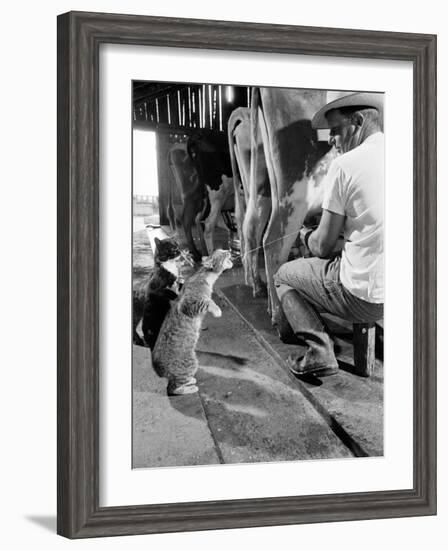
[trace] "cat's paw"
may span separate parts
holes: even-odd
[[[193,394],[198,392],[198,386],[195,384],[186,384],[180,386],[174,387],[170,387],[170,385],[168,385],[167,392],[169,396],[175,396],[182,395]]]
[[[212,315],[216,318],[220,318],[222,315],[222,311],[220,307],[218,305],[211,310]]]

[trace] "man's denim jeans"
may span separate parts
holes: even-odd
[[[308,346],[308,350],[301,364],[308,367],[321,366],[337,367],[337,361],[333,349],[333,344],[327,332],[319,313],[327,312],[354,323],[365,323],[377,321],[383,317],[383,304],[373,304],[359,298],[350,293],[341,283],[339,274],[341,257],[337,255],[335,259],[303,258],[288,262],[281,266],[274,278],[277,294],[282,302],[285,315],[295,334],[306,342]],[[292,299],[285,294],[291,290],[296,291]],[[291,307],[295,308],[293,313]]]

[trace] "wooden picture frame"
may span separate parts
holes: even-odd
[[[431,35],[321,28],[109,14],[71,12],[58,16],[58,512],[57,529],[59,534],[72,538],[171,532],[427,515],[436,514],[436,37]],[[409,61],[413,62],[414,134],[414,248],[414,363],[413,368],[414,396],[413,489],[373,492],[110,507],[99,507],[99,220],[99,47],[103,43],[285,53]]]

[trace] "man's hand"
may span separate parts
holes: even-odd
[[[330,256],[336,244],[338,237],[343,229],[345,218],[346,217],[324,209],[322,215],[319,225],[315,231],[313,231],[308,228],[302,228],[299,232],[301,239],[313,255],[322,258],[326,258]]]
[[[300,229],[299,234],[299,236],[302,243],[308,248],[307,242],[308,238],[308,234],[309,235],[315,230],[308,227],[304,226]]]

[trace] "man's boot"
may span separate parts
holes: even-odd
[[[305,341],[308,347],[306,353],[302,356],[297,357],[291,356],[287,359],[290,371],[299,376],[312,374],[318,376],[326,376],[337,373],[339,369],[337,361],[334,353],[332,340],[326,330],[325,326],[316,312],[309,303],[298,294],[299,293],[292,289],[284,293],[281,297],[281,303],[284,314],[295,336],[300,340]]]

